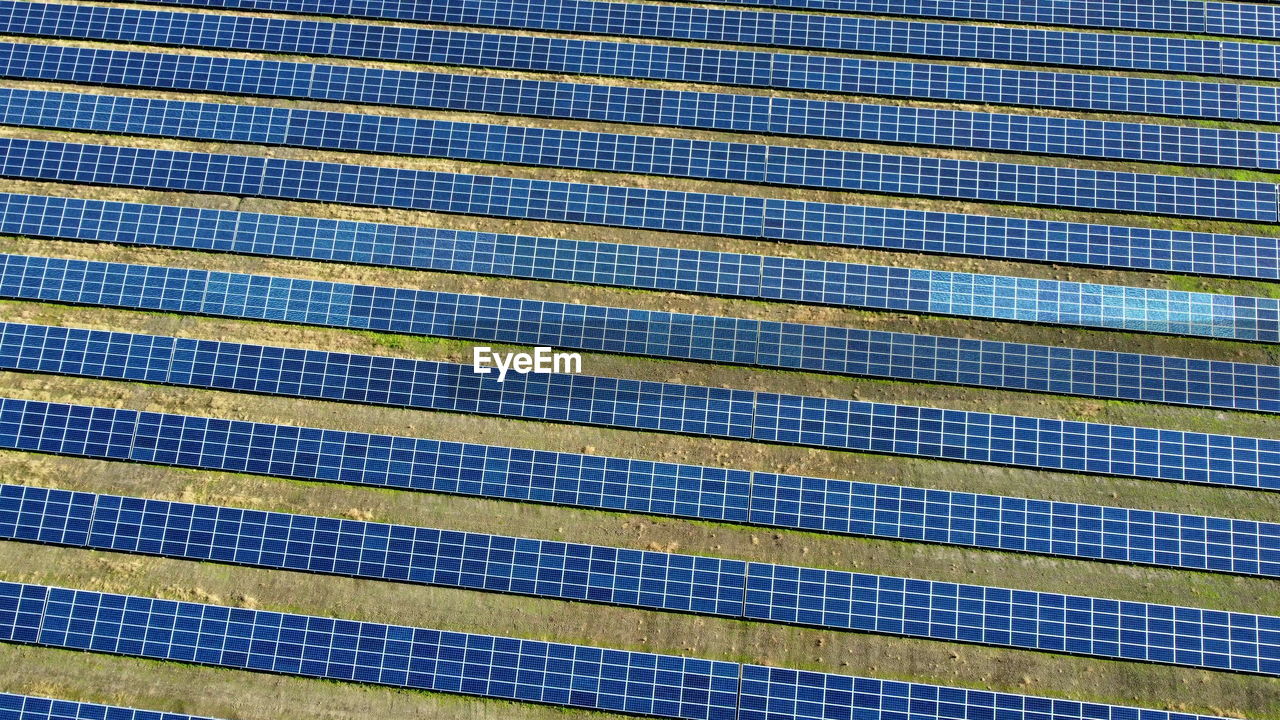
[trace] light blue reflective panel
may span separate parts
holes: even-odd
[[[347,26],[325,23],[147,11],[151,17],[165,20],[145,22],[125,9],[54,5],[33,17],[16,12],[27,5],[9,4],[14,11],[0,23],[9,34],[52,34],[63,38],[102,39],[223,49],[300,53],[484,67],[831,92],[1127,112],[1146,114],[1276,122],[1280,115],[1276,102],[1280,89],[1264,86],[900,62],[844,57],[789,54],[429,30],[383,26]],[[98,24],[58,22],[62,17],[87,14],[101,18]],[[352,44],[350,27],[364,43]]]
[[[469,123],[254,106],[0,88],[0,122],[27,126],[380,153],[780,185],[1140,213],[1231,219],[1275,219],[1264,211],[1276,199],[1276,184],[1158,174],[1084,170],[1051,166],[958,160],[795,147]]]
[[[821,398],[573,374],[526,374],[499,380],[492,374],[475,373],[473,366],[275,347],[7,323],[0,325],[0,368],[120,379],[132,363],[167,367],[167,382],[172,384],[625,428],[744,439],[849,450],[1263,489],[1280,489],[1280,440]],[[120,348],[106,367],[64,351],[68,343],[100,346],[114,339]]]
[[[415,4],[356,0],[331,0],[321,3],[292,0],[157,0],[176,5],[390,19],[510,29],[574,33],[925,57],[1266,78],[1279,77],[1277,47],[1257,43],[935,23],[914,21],[579,0],[528,0],[515,7],[497,2]],[[99,12],[75,11],[39,3],[5,3],[16,20],[26,22],[26,32],[35,19],[43,35],[70,31],[96,39],[135,40],[173,44],[198,41],[176,39],[172,26],[243,43],[251,48],[274,47],[278,37],[295,37],[305,25],[299,21],[264,21],[259,18],[239,18],[229,23],[223,16],[126,9]],[[328,24],[314,23],[313,35],[345,37],[351,44],[291,41],[296,52],[348,51],[360,41],[415,49],[432,33],[408,28],[359,25],[336,29]]]
[[[997,343],[991,345],[925,336],[878,334],[830,327],[437,292],[177,268],[0,254],[0,297],[221,316],[695,360],[1025,389],[1043,390],[1243,409],[1272,410],[1280,367],[1221,364],[1159,356],[1108,356],[1100,352]],[[1099,290],[1132,301],[1113,312],[1121,325],[1142,325],[1128,318],[1161,315],[1178,320],[1147,320],[1147,329],[1254,340],[1280,340],[1280,332],[1269,330],[1280,310],[1280,300],[1148,290],[1153,311],[1140,301],[1144,291],[1108,286],[1080,286],[1085,293]],[[861,274],[867,287],[892,296],[871,267]],[[911,284],[928,288],[931,281],[903,273]],[[1018,278],[988,278],[1018,288]],[[1198,396],[1192,393],[1192,382],[1208,382]],[[1058,299],[1043,300],[1050,308]]]
[[[662,126],[968,148],[1051,155],[1262,169],[1280,168],[1280,135],[1264,132],[894,106],[844,102],[435,73],[86,48],[0,43],[0,77],[101,83],[129,87],[188,90],[419,107]]]
[[[1226,235],[1198,235],[1121,226],[1102,226],[735,196],[409,170],[392,168],[11,139],[4,139],[0,174],[14,178],[84,182],[446,212],[685,232],[710,233],[741,237],[1011,258],[1051,260],[1085,264],[1114,245],[1156,247],[1178,239],[1200,243],[1205,253],[1234,252],[1237,244],[1276,246],[1277,241]],[[1258,204],[1258,216],[1275,216],[1275,198]],[[529,203],[530,193],[547,198],[547,203]],[[305,184],[283,182],[283,177],[304,178]],[[1128,246],[1119,255],[1137,252]]]

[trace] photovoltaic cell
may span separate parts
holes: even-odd
[[[1250,263],[1251,257],[1275,273],[1278,239],[908,210],[801,201],[436,172],[382,167],[0,138],[0,175],[23,179],[89,183],[411,209],[765,239],[1110,266],[1143,266],[1185,253],[1221,267]],[[1264,212],[1270,216],[1276,213],[1274,200]]]
[[[269,107],[14,89],[0,90],[0,122],[25,126],[414,156],[840,190],[1227,219],[1276,220],[1277,184],[1183,176],[1105,171],[713,141],[536,128]]]
[[[739,666],[733,663],[263,611],[3,582],[0,586],[0,609],[18,599],[42,599],[45,607],[38,621],[39,638],[27,641],[48,646],[277,673],[694,720],[732,720],[736,707]]]
[[[780,443],[837,449],[1262,489],[1280,489],[1280,440],[1027,417],[571,374],[508,375],[504,383],[467,365],[124,333],[5,323],[0,338],[0,368],[15,370],[120,379],[404,407]]]
[[[0,583],[0,635],[13,627],[11,607],[37,600],[45,609],[33,619],[40,645],[290,674],[679,718],[787,720],[845,718],[856,699],[868,720],[891,720],[910,708],[914,720],[982,720],[998,709],[1002,720],[1218,720],[1208,716],[808,672],[724,662],[416,628],[15,583]]]
[[[1277,46],[1257,43],[922,22],[918,21],[771,12],[733,9],[575,0],[525,0],[517,5],[490,0],[461,3],[423,3],[370,0],[155,0],[166,4],[224,9],[313,14],[514,29],[617,36],[938,58],[1266,78],[1280,77]],[[137,21],[141,27],[164,27],[173,22],[172,15],[123,10],[105,20],[108,27]],[[29,10],[21,5],[18,12],[45,15],[47,5],[35,5]]]
[[[90,548],[264,567],[760,620],[1266,674],[1280,675],[1280,617],[835,571],[638,550],[137,498],[0,485],[0,537]]]
[[[0,8],[0,32],[17,35],[45,35],[67,39],[91,39],[219,49],[411,61],[423,63],[748,86],[798,90],[1065,108],[1280,123],[1280,87],[900,62],[851,58],[519,36],[259,18],[125,10],[98,6],[5,3]]]
[[[71,47],[0,43],[0,76],[103,84],[154,89],[172,89],[326,100],[649,125],[983,149],[1012,152],[1260,169],[1280,169],[1280,134],[1263,132],[892,106],[754,95],[743,95],[366,68]]]
[[[460,443],[180,415],[0,398],[0,447],[19,450],[435,492],[762,525],[1054,555],[1280,577],[1280,524],[937,490],[608,457]]]
[[[918,0],[709,0],[716,4],[765,7],[796,10],[842,12],[933,18],[1134,30],[1262,38],[1280,38],[1280,14],[1274,6],[1194,0],[1131,0],[1127,2],[1095,2],[1075,1],[1033,4],[1016,0],[946,0],[941,2]]]
[[[0,693],[0,720],[212,720],[184,714],[146,710],[51,698],[4,693]]]
[[[876,357],[883,348],[867,341],[867,333],[835,327],[522,299],[460,294],[192,269],[0,254],[0,297],[284,322],[527,345],[848,374],[876,365],[919,367],[915,375],[900,369],[894,377],[917,379],[926,363],[937,373],[937,343],[912,359],[909,346],[898,347],[909,358],[896,364],[891,357]],[[1252,386],[1242,390],[1247,405],[1255,405],[1261,389],[1266,396],[1280,394],[1280,366],[1256,366]],[[1025,351],[1002,358],[1009,367],[992,368],[991,374],[1019,378],[1040,374],[1047,382],[1050,368],[1030,361]],[[1149,371],[1142,394],[1168,399],[1187,389],[1176,381],[1167,389],[1165,378]],[[1136,355],[1133,364],[1164,370],[1194,361],[1158,356],[1149,364]],[[987,380],[987,373],[969,372],[969,384],[1019,387],[1019,382]],[[1214,395],[1234,393],[1236,388],[1219,387]],[[1072,367],[1074,373],[1088,373],[1087,365]]]

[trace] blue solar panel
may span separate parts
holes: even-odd
[[[275,321],[508,343],[848,374],[866,374],[862,369],[879,365],[891,377],[906,379],[929,377],[925,365],[938,374],[939,342],[921,338],[922,349],[902,342],[897,349],[915,371],[900,369],[864,331],[795,323],[786,324],[746,319],[439,292],[180,268],[0,254],[0,297]],[[1230,377],[1217,378],[1217,394],[1230,400],[1209,405],[1235,408],[1231,381],[1239,374],[1253,379],[1243,390],[1246,405],[1256,405],[1260,389],[1268,406],[1280,396],[1280,366],[1256,366],[1250,376],[1244,367]],[[1147,366],[1148,373],[1131,378],[1145,394],[1167,400],[1181,392],[1187,401],[1186,378],[1170,383],[1160,373],[1193,361],[1154,355],[1148,367],[1146,357],[1134,356],[1129,364]],[[989,374],[1017,378],[1040,375],[1047,384],[1053,369],[1024,350],[1001,355]],[[1019,387],[1018,381],[997,380],[974,368],[960,378],[976,386]],[[1085,374],[1092,368],[1089,364],[1069,367],[1071,373]],[[953,364],[966,361],[959,352],[949,357]],[[1219,336],[1231,326],[1218,318]],[[1131,312],[1142,313],[1142,306],[1132,303]],[[1151,315],[1164,308],[1162,300]]]
[[[0,635],[11,629],[5,609],[23,599],[40,601],[45,607],[33,624],[42,645],[195,663],[661,716],[713,720],[848,720],[854,702],[867,720],[893,720],[910,711],[912,720],[980,720],[998,715],[1003,720],[1219,720],[1208,716],[808,672],[786,669],[452,632],[15,583],[0,583]]]
[[[737,697],[738,665],[733,663],[299,615],[0,582],[0,604],[18,595],[47,599],[38,630],[40,645],[279,673],[695,720],[733,720]]]
[[[1226,219],[1276,220],[1277,184],[1157,174],[1085,170],[1060,167],[864,153],[794,147],[443,121],[269,107],[14,89],[0,90],[0,122],[25,126],[391,154],[815,188],[1025,204]]]
[[[903,269],[643,246],[620,245],[226,211],[7,194],[0,194],[0,233],[316,259],[724,295],[906,310],[917,309],[910,297],[925,294],[928,312],[961,311],[960,298],[969,298],[971,315],[1023,320],[1062,320],[1061,303],[1070,299],[1093,317],[1119,317],[1132,329],[1154,329],[1144,317],[1125,310],[1130,304],[1104,286]],[[1266,412],[1280,412],[1280,367],[1273,366],[898,333],[766,322],[764,339],[795,346],[825,344],[828,352],[759,354],[754,361],[784,367],[880,377]],[[15,297],[70,297],[75,288],[41,289],[48,262],[7,256],[0,265],[0,291]],[[1019,302],[1042,293],[1057,301],[1058,314],[1043,315],[1022,309]],[[1155,303],[1195,301],[1212,305],[1214,296],[1155,291]],[[72,260],[57,266],[59,273],[90,267]],[[1218,309],[1220,316],[1248,315],[1247,308]],[[130,294],[127,301],[155,300]]]
[[[211,720],[185,714],[146,710],[51,698],[4,693],[0,693],[0,720]]]
[[[1059,420],[571,374],[510,375],[501,383],[493,373],[478,374],[468,365],[134,334],[5,323],[0,341],[0,368],[110,378],[457,412],[802,445],[827,448],[1262,489],[1280,489],[1280,440]]]
[[[774,134],[983,149],[1027,153],[1261,169],[1280,169],[1280,136],[1276,133],[879,105],[779,97],[728,94],[323,65],[84,48],[0,43],[0,76],[95,83],[154,89],[175,89],[476,111],[480,112]]]
[[[154,0],[172,5],[400,20],[488,27],[793,48],[940,58],[1268,78],[1280,77],[1278,47],[1256,43],[952,24],[696,7],[604,2],[593,0],[525,0],[517,5],[490,0],[462,3],[371,2],[360,0]],[[162,27],[160,37],[168,39],[169,25],[201,25],[200,21],[173,13],[121,9],[89,17],[108,28],[135,26],[141,31]],[[16,15],[35,15],[48,24],[45,34],[57,34],[56,27],[83,25],[85,16],[42,4],[15,4]],[[415,32],[399,31],[373,41],[410,46],[420,44]],[[288,26],[264,23],[249,32],[270,36]],[[361,29],[338,33],[358,37],[371,31]],[[54,20],[52,8],[67,14]]]
[[[980,20],[1041,25],[1055,25],[1265,38],[1280,38],[1280,15],[1275,7],[1255,4],[1208,2],[1197,0],[1127,0],[1123,2],[1074,1],[1047,3],[1029,3],[1024,0],[946,0],[942,2],[918,0],[706,0],[710,3],[801,10],[860,13],[945,19]],[[380,5],[400,5],[394,0],[384,0]]]
[[[1280,617],[855,573],[667,553],[129,497],[0,485],[0,537],[106,550],[583,601],[758,620],[1266,674],[1280,675]]]
[[[172,13],[152,14],[201,19],[189,34],[173,24],[139,26],[117,15],[114,8],[67,5],[21,17],[13,12],[0,26],[5,33],[247,50],[408,61],[467,66],[803,90],[1082,109],[1164,115],[1280,122],[1280,87],[899,62],[842,57],[803,55],[444,31],[358,25],[359,31],[340,31],[326,23]],[[74,15],[86,18],[79,27],[58,19]]]
[[[375,206],[778,240],[1113,266],[1150,265],[1147,255],[1182,257],[1183,251],[1223,266],[1254,257],[1274,271],[1279,239],[895,209],[788,200],[411,170],[395,168],[0,138],[0,176]],[[1274,200],[1262,212],[1275,215]]]
[[[347,483],[732,522],[951,544],[1034,553],[1280,577],[1280,524],[937,490],[566,453],[551,452],[169,414],[0,398],[0,448]]]

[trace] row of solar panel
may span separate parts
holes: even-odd
[[[982,149],[1027,153],[1258,169],[1280,169],[1280,133],[908,107],[751,95],[743,95],[349,67],[69,47],[0,43],[0,76],[108,84],[142,88],[196,90],[281,97],[319,99],[651,125]]]
[[[871,268],[860,274],[857,265],[645,246],[622,245],[228,211],[0,193],[0,231],[9,234],[336,261],[761,298],[851,304],[850,292],[886,293],[891,304],[900,293],[943,290],[950,293],[951,306],[931,305],[927,310],[957,309],[957,296],[968,293],[983,308],[1008,295],[1007,284],[959,273]],[[825,328],[819,336],[842,336],[838,373],[1264,412],[1280,412],[1280,367],[1262,365],[877,331]],[[37,282],[20,279],[36,272],[33,260],[8,256],[3,263],[13,297],[46,293]],[[803,326],[766,322],[760,327],[806,344]],[[798,368],[816,370],[829,367],[834,357],[800,354]],[[1124,306],[1108,303],[1106,312],[1125,316]],[[1058,303],[1078,286],[1059,288]],[[909,302],[874,306],[912,309]],[[1021,309],[1021,320],[1034,317]]]
[[[141,25],[144,16],[117,17],[118,9],[100,6],[7,4],[0,4],[0,30],[6,34],[121,41],[206,48],[407,61],[440,64],[801,90],[1035,106],[1280,123],[1280,87],[1033,71],[687,47],[413,29],[384,26],[356,26],[304,21],[173,13],[161,14],[189,18],[186,24],[175,19]]]
[[[1217,720],[1208,716],[787,669],[320,617],[24,584],[0,583],[0,640],[236,668],[694,720],[849,720],[856,706],[859,720],[893,720],[909,713],[913,720],[976,720],[993,717],[1014,720]]]
[[[765,239],[1077,263],[1098,262],[1110,266],[1148,265],[1171,245],[1188,245],[1216,259],[1240,251],[1241,265],[1253,257],[1275,274],[1278,238],[1255,237],[856,206],[814,202],[423,171],[370,166],[4,138],[0,140],[0,175],[14,178],[89,183],[411,209]]]
[[[170,206],[0,193],[0,232],[41,237],[206,250],[506,276],[855,307],[1252,340],[1270,339],[1272,332],[1258,321],[1275,319],[1280,302],[1273,299],[916,269],[664,247],[591,242]],[[957,340],[902,334],[881,334],[901,338],[903,344],[933,347]],[[1226,406],[1257,410],[1280,398],[1260,397],[1255,393]],[[1271,373],[1268,369],[1223,364],[1219,372],[1257,376]],[[1172,359],[1153,356],[1136,362],[1189,371],[1191,360],[1171,366]],[[991,343],[1005,354],[1027,355],[1027,345]],[[1062,357],[1089,363],[1095,355],[1064,348]],[[1149,396],[1161,401],[1167,388]],[[4,261],[14,273],[14,255]],[[1009,369],[995,374],[1026,375]]]
[[[469,365],[4,322],[0,327],[0,368],[148,382],[593,425],[934,458],[1261,489],[1280,489],[1280,440],[1223,435],[855,401],[572,374],[508,374],[504,382]]]
[[[0,254],[0,297],[285,322],[526,345],[847,374],[865,375],[876,348],[858,333],[836,327],[499,297],[461,294],[181,268]],[[1157,356],[1147,369],[1148,393],[1168,398],[1189,381],[1186,372],[1167,381],[1160,373],[1192,361]],[[1257,366],[1251,387],[1269,404],[1280,402],[1280,366]],[[1047,385],[1055,371],[1048,362],[1017,366],[1017,357],[1004,357],[1014,378],[1032,377]],[[937,345],[925,345],[912,363],[935,365],[939,354]],[[983,377],[974,372],[960,378],[982,386]],[[1234,376],[1209,377],[1220,384],[1235,380]],[[1087,367],[1071,367],[1069,372],[1086,373]],[[944,358],[963,363],[962,356]]]
[[[709,0],[710,3],[801,10],[860,13],[942,19],[972,20],[1095,28],[1103,28],[1262,38],[1280,38],[1280,14],[1274,6],[1228,2],[1207,2],[1200,0],[1129,0],[1125,2],[1099,2],[1095,0],[1061,0],[1051,3],[1029,3],[1018,0]],[[396,0],[376,0],[377,5],[400,5]]]
[[[0,693],[0,720],[212,720],[184,714],[154,711],[34,696]]]
[[[409,21],[494,28],[608,35],[613,36],[938,58],[1275,79],[1280,76],[1280,47],[1258,43],[941,23],[700,7],[577,0],[524,0],[518,4],[486,0],[463,3],[410,3],[357,0],[150,0],[164,4]],[[136,22],[139,29],[203,24],[171,13],[122,9],[101,17],[107,28]],[[416,45],[420,35],[411,30],[404,34],[393,31],[384,36],[391,45]],[[48,4],[16,5],[18,12],[43,16],[60,12]],[[270,34],[279,27],[264,22],[250,31]],[[59,22],[71,25],[79,23],[62,14]],[[340,33],[356,37],[367,31],[363,29]]]
[[[345,483],[799,529],[1222,572],[1280,577],[1280,524],[829,479],[390,436],[79,405],[55,404],[0,397],[0,448]]]
[[[0,538],[168,557],[581,601],[837,629],[888,634],[1280,676],[1280,617],[734,560],[236,508],[0,484]],[[111,431],[107,426],[86,428],[86,433]]]
[[[797,147],[536,128],[269,107],[14,89],[0,90],[0,123],[22,126],[276,145],[665,176],[826,189],[1224,219],[1278,222],[1277,185],[1272,183],[839,151]]]

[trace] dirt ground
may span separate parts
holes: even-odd
[[[0,580],[37,582],[200,601],[490,633],[1266,720],[1280,720],[1280,681],[1261,677],[908,638],[830,631],[504,595],[5,542],[0,544]],[[1280,615],[1280,585],[1272,580],[473,498],[0,451],[0,482],[151,497],[650,549]],[[610,455],[1280,522],[1280,494],[495,418],[29,374],[0,373],[0,393],[8,396]],[[0,237],[0,252],[191,267],[449,291],[1092,348],[1279,364],[1280,346],[986,321],[211,253]],[[599,713],[0,644],[0,689],[248,720],[390,717],[470,720],[617,717]],[[1280,297],[1280,283],[1096,269],[441,214],[52,183],[6,181],[5,191],[280,213],[1165,288]],[[1278,416],[584,353],[584,371],[589,374],[1278,438]],[[402,157],[0,127],[0,136],[240,154],[998,215],[1269,235],[1277,226],[1075,211]],[[12,301],[0,303],[0,319],[454,361],[469,358],[471,342],[312,327]],[[1280,174],[1128,163],[405,109],[7,81],[15,87],[324,109],[503,124],[743,141],[888,153],[1271,181]],[[829,99],[834,96],[706,86],[324,59],[326,63]],[[1258,129],[1244,124],[843,97],[872,103]]]

